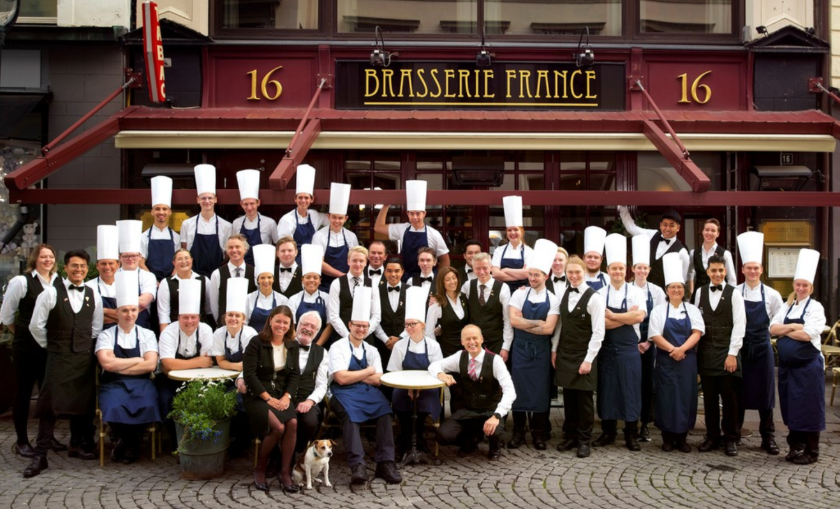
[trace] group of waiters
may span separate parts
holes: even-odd
[[[296,207],[277,222],[259,213],[259,171],[243,169],[237,176],[244,215],[231,224],[216,215],[215,167],[203,164],[194,168],[200,214],[183,222],[179,235],[170,228],[172,181],[164,176],[152,179],[153,226],[142,232],[141,221],[129,220],[97,228],[96,277],[87,281],[89,254],[70,250],[64,257],[67,279],[56,278],[56,252],[45,243],[33,252],[25,273],[8,283],[0,318],[14,334],[16,454],[32,459],[23,474],[30,478],[47,468],[47,452],[69,449],[52,435],[57,418],[70,418],[70,456],[94,459],[93,420],[97,369],[102,413],[116,440],[111,459],[128,463],[136,461],[142,432],[148,423],[163,421],[174,438],[168,415],[180,382],[165,376],[172,371],[217,366],[243,372],[231,389],[240,391],[240,426],[234,426],[233,453],[241,453],[254,436],[262,438],[253,482],[267,491],[269,471],[277,470],[283,491],[296,492],[289,473],[292,461],[316,435],[329,397],[329,409],[340,419],[353,484],[368,481],[360,424],[376,422],[375,475],[390,483],[402,482],[393,459],[411,443],[412,404],[418,398],[419,448],[424,448],[422,420],[443,415],[438,390],[413,394],[380,386],[382,371],[426,370],[449,386],[450,411],[437,432],[438,443],[459,445],[459,455],[471,455],[486,438],[489,460],[499,460],[508,413],[514,426],[506,448],[522,448],[530,430],[532,447],[545,451],[551,432],[548,410],[560,386],[565,416],[558,450],[584,456],[615,441],[622,420],[625,446],[633,452],[650,439],[649,423],[661,430],[664,451],[692,451],[685,438],[696,422],[699,373],[707,430],[700,452],[723,447],[727,455],[736,456],[745,409],[759,410],[762,450],[779,455],[774,437],[775,373],[770,334],[778,337],[780,405],[789,431],[787,460],[801,465],[816,461],[825,420],[823,368],[819,337],[826,321],[822,305],[810,297],[819,254],[804,248],[800,254],[792,293],[787,300],[761,282],[763,235],[749,231],[737,237],[745,283],[736,287],[732,255],[716,243],[721,225],[712,218],[703,226],[704,244],[689,253],[677,238],[682,218],[672,210],[663,215],[658,231],[637,228],[625,207],[618,210],[631,239],[593,226],[585,229],[583,254],[571,255],[546,238],[526,246],[521,196],[504,197],[507,242],[488,255],[477,240],[466,242],[464,268],[452,269],[444,237],[425,222],[426,184],[422,181],[406,181],[407,222],[387,224],[388,206],[382,207],[374,230],[401,244],[401,253],[389,253],[380,240],[363,247],[346,224],[350,185],[332,183],[328,214],[313,210],[315,169],[304,164],[297,167]],[[36,382],[41,386],[35,414],[40,420],[37,440],[32,447],[26,430],[31,392]],[[595,410],[601,419],[601,435],[593,440]],[[394,413],[402,423],[396,440],[391,426]]]

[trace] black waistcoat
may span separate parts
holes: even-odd
[[[651,268],[647,280],[663,288],[666,287],[665,283],[663,262],[661,257],[657,258],[656,255],[658,246],[663,238],[660,232],[656,232],[651,239],[650,244],[650,254]],[[670,243],[667,251],[663,255],[670,253],[678,253],[684,248],[683,244],[675,237]]]
[[[379,286],[377,290],[379,294],[381,313],[381,320],[380,325],[385,333],[388,337],[395,336],[399,336],[405,329],[405,294],[407,285],[401,283],[399,294],[399,300],[397,310],[393,312],[389,298],[389,286],[387,283]]]
[[[311,395],[315,388],[318,369],[325,355],[325,349],[321,346],[313,343],[310,347],[309,355],[306,366],[300,375],[297,394],[294,400],[297,403],[304,401]]]
[[[224,318],[226,311],[227,297],[227,282],[232,276],[228,264],[226,263],[219,268],[220,280],[218,306],[218,326],[224,325]],[[245,264],[245,272],[244,276],[248,283],[248,294],[258,290],[255,283],[254,266]]]
[[[56,278],[54,285],[56,289],[56,304],[49,314],[46,326],[48,344],[47,349],[49,353],[56,353],[63,354],[93,351],[94,343],[92,336],[92,322],[95,306],[93,290],[85,285],[83,303],[78,313],[74,313],[70,303],[68,293],[61,278]]]
[[[34,276],[30,273],[24,275],[27,282],[27,292],[19,301],[17,316],[15,322],[16,330],[23,328],[28,329],[34,311],[34,307],[37,299],[43,290],[43,286],[38,276]]]
[[[503,343],[504,319],[503,311],[499,296],[503,283],[495,279],[490,294],[484,306],[480,305],[478,296],[479,288],[479,280],[475,279],[470,282],[470,294],[467,300],[469,311],[469,316],[473,324],[481,329],[485,345],[489,350],[495,353],[499,352]]]
[[[732,296],[735,288],[724,283],[723,294],[716,309],[712,310],[710,299],[711,290],[709,285],[700,288],[700,301],[699,305],[705,324],[705,332],[698,343],[698,371],[700,375],[715,376],[723,376],[730,374],[724,370],[724,364],[729,351],[732,330],[734,325],[734,319],[732,311]],[[738,355],[738,368],[733,374],[741,377],[740,355]]]
[[[302,282],[301,267],[299,264],[293,273],[292,277],[285,291],[280,290],[279,276],[280,266],[278,265],[275,270],[273,290],[283,295],[289,300],[294,295],[302,291],[303,289]]]
[[[703,264],[702,255],[702,246],[694,250],[693,264],[695,273],[694,288],[697,289],[710,283],[710,279]],[[724,249],[718,245],[715,250],[715,255],[722,257],[724,256]]]
[[[179,313],[179,286],[180,280],[173,277],[175,276],[168,276],[164,279],[168,285],[170,294],[170,310],[169,323],[174,323],[178,321]],[[201,284],[200,307],[199,306],[200,315],[203,315],[206,308],[206,277],[200,276],[199,280]]]
[[[485,350],[485,353],[478,380],[473,380],[468,376],[470,354],[464,350],[460,356],[459,369],[459,382],[461,386],[464,404],[467,409],[477,412],[493,412],[502,398],[501,386],[494,376],[493,371],[494,353]]]
[[[562,326],[559,341],[559,347],[567,351],[576,352],[582,352],[584,357],[592,337],[592,330],[591,317],[587,314],[586,309],[589,301],[596,292],[587,286],[577,304],[572,311],[568,311],[568,305],[570,290],[565,293],[560,305],[561,322]],[[581,285],[582,288],[587,285]]]
[[[353,295],[350,290],[349,282],[348,278],[353,277],[348,274],[339,278],[339,317],[349,330],[349,323],[352,316],[353,302]],[[362,285],[366,287],[371,287],[372,283],[371,279],[365,275],[362,276]]]

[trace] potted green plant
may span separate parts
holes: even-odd
[[[236,392],[228,390],[223,381],[207,380],[195,380],[183,385],[178,391],[173,401],[172,410],[169,415],[175,423],[182,477],[193,480],[214,478],[223,474],[226,454],[230,439],[230,420],[235,413],[236,399]]]

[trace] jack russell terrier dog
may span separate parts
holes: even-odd
[[[313,479],[317,483],[322,482],[316,478],[323,470],[324,476],[324,484],[327,488],[332,486],[328,477],[329,469],[329,462],[333,453],[332,449],[335,444],[332,440],[318,440],[311,443],[304,453],[299,456],[293,471],[293,482],[300,486],[304,486],[304,478],[306,482],[305,486],[307,490],[311,490]]]

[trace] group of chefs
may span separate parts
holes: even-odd
[[[802,465],[818,461],[820,432],[825,429],[824,364],[819,340],[827,319],[822,305],[810,297],[820,253],[802,249],[788,299],[763,283],[763,234],[750,231],[737,236],[744,283],[737,286],[733,255],[716,243],[721,224],[712,218],[703,225],[703,245],[689,252],[677,238],[682,218],[674,211],[665,212],[657,230],[639,229],[624,206],[618,209],[629,238],[593,225],[585,229],[583,253],[573,256],[547,238],[526,246],[521,196],[504,197],[507,242],[490,254],[481,251],[487,239],[466,242],[464,268],[452,268],[444,236],[425,222],[426,183],[406,181],[406,223],[388,223],[388,205],[381,208],[374,230],[400,244],[400,253],[389,253],[381,240],[363,246],[346,224],[350,185],[332,182],[328,214],[313,210],[315,168],[298,166],[295,207],[277,222],[259,213],[260,171],[237,172],[243,215],[231,223],[216,215],[216,168],[202,163],[194,168],[200,214],[183,221],[179,234],[170,228],[172,181],[165,176],[152,179],[152,226],[145,231],[136,219],[97,227],[96,278],[87,279],[90,254],[80,249],[64,254],[65,279],[57,277],[57,253],[45,243],[34,250],[25,272],[7,284],[0,319],[14,333],[16,454],[31,459],[23,474],[29,478],[46,469],[49,449],[84,459],[96,458],[93,428],[97,369],[102,417],[114,434],[113,461],[137,461],[144,428],[162,420],[174,438],[168,416],[179,383],[168,372],[215,366],[244,373],[231,388],[242,393],[245,426],[234,430],[233,453],[242,453],[253,435],[263,439],[253,480],[258,489],[268,489],[267,474],[279,448],[285,451],[276,467],[283,491],[296,492],[289,476],[291,445],[300,454],[328,411],[340,421],[353,483],[368,482],[360,425],[375,420],[375,476],[397,484],[403,479],[393,463],[399,451],[426,446],[423,432],[425,419],[444,420],[436,433],[439,444],[458,444],[461,457],[474,453],[485,439],[490,461],[526,444],[529,431],[533,449],[545,450],[552,431],[548,412],[561,387],[564,418],[557,449],[584,457],[616,441],[621,420],[625,447],[634,452],[650,439],[650,423],[662,433],[662,451],[692,451],[686,435],[695,426],[699,394],[704,403],[706,432],[699,452],[722,448],[729,457],[737,455],[746,410],[758,410],[762,451],[778,455],[773,418],[777,381],[771,335],[777,337],[779,403],[789,432],[787,461]],[[439,390],[391,390],[380,384],[383,371],[426,370],[449,387],[450,411],[444,419]],[[33,447],[26,430],[32,388],[39,383],[37,438]],[[70,418],[70,447],[54,438],[55,419]],[[510,413],[513,430],[506,444],[501,440]],[[592,439],[596,410],[601,422],[601,435]],[[391,415],[399,418],[401,432],[394,440]],[[418,422],[411,423],[415,399]]]

